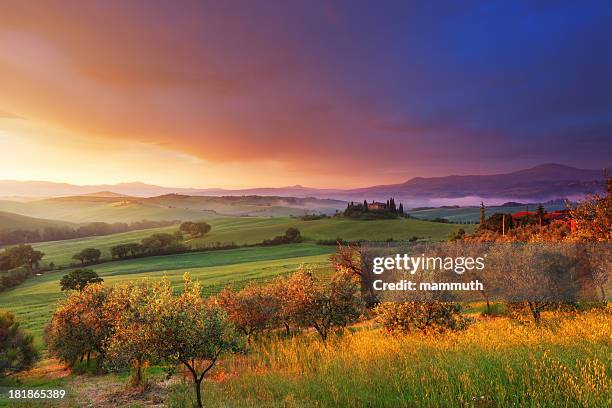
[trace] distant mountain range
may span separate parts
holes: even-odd
[[[523,201],[537,202],[565,198],[572,198],[603,190],[603,170],[592,170],[576,168],[559,164],[544,164],[535,167],[504,174],[480,175],[453,175],[442,177],[415,177],[403,183],[376,186],[354,189],[319,189],[297,186],[276,188],[226,189],[204,189],[164,187],[137,182],[108,185],[97,185],[81,186],[69,184],[40,181],[18,181],[6,180],[0,181],[0,197],[20,196],[25,197],[52,197],[88,194],[101,195],[122,195],[148,197],[174,193],[187,195],[226,196],[258,195],[263,196],[306,197],[328,198],[344,200],[381,200],[391,197],[402,200],[410,200],[414,205],[451,203],[472,204],[481,199],[495,200],[501,202],[519,199]]]

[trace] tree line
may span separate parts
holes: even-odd
[[[67,226],[59,227],[46,227],[42,229],[26,230],[21,229],[17,230],[0,230],[0,245],[11,245],[15,244],[65,240],[93,236],[101,236],[137,230],[156,228],[175,225],[181,221],[161,221],[143,220],[130,223],[116,222],[118,223],[93,222],[76,228],[72,228]]]
[[[211,227],[206,222],[192,223],[185,223],[184,229],[182,224],[178,231],[173,234],[165,233],[158,233],[144,239],[139,243],[135,242],[131,243],[121,244],[111,247],[111,253],[112,259],[126,259],[130,258],[181,253],[193,251],[204,251],[218,249],[233,249],[241,247],[234,243],[214,243],[209,246],[197,247],[194,248],[184,243],[185,238],[194,238],[201,237],[210,231]],[[270,246],[302,242],[301,232],[296,228],[291,227],[283,234],[253,245],[242,245],[245,246]],[[80,252],[73,258],[78,260],[85,259],[81,264],[91,263],[95,263],[99,261],[99,256],[93,259],[86,256],[87,254],[94,255],[98,255],[89,248],[87,253]]]

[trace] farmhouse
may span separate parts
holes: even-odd
[[[368,206],[368,210],[386,210],[387,208],[387,204],[385,203],[378,202],[372,201],[372,203],[368,203],[367,206]]]

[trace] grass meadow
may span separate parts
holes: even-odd
[[[333,240],[337,238],[354,241],[359,240],[384,240],[391,238],[398,240],[406,240],[416,236],[426,239],[443,240],[453,231],[463,227],[468,232],[473,229],[474,225],[458,225],[429,222],[411,219],[364,221],[336,218],[307,221],[285,217],[225,217],[207,220],[212,227],[211,232],[203,237],[185,241],[192,246],[234,242],[239,245],[251,245],[284,233],[290,227],[299,228],[306,243],[311,243],[320,240]],[[69,265],[72,261],[71,256],[88,247],[101,249],[103,258],[110,259],[110,248],[115,245],[133,242],[138,242],[154,233],[161,232],[171,233],[177,230],[177,226],[159,228],[135,231],[105,236],[39,243],[32,245],[46,254],[41,264],[46,265],[53,261],[55,265]]]
[[[372,407],[377,408],[458,407],[579,407],[608,408],[612,403],[612,318],[609,310],[592,310],[580,313],[545,312],[542,327],[520,324],[506,317],[479,318],[464,331],[424,336],[418,333],[392,335],[382,330],[371,320],[360,323],[323,343],[314,332],[294,333],[289,336],[271,333],[258,338],[246,353],[224,358],[203,383],[204,405],[210,407],[278,407],[291,408],[314,407]],[[66,388],[68,398],[60,403],[51,403],[45,406],[77,407],[93,406],[102,408],[164,406],[171,408],[188,408],[194,403],[192,384],[187,373],[180,370],[169,381],[162,367],[151,367],[148,372],[149,386],[143,393],[126,388],[128,373],[95,375],[71,373],[53,359],[45,359],[32,371],[12,380],[23,387]],[[39,407],[33,403],[11,404],[0,396],[0,406]]]
[[[220,407],[501,407],[606,407],[612,406],[612,320],[606,312],[593,311],[575,315],[547,314],[543,328],[521,325],[506,318],[480,319],[465,331],[429,336],[419,334],[391,335],[370,325],[358,326],[341,336],[324,343],[313,335],[260,341],[249,355],[228,360],[204,388],[209,406]],[[190,391],[178,384],[171,399],[178,404],[187,399]]]

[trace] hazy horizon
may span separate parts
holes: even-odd
[[[141,180],[136,180],[122,181],[115,183],[79,184],[73,183],[66,181],[59,181],[47,179],[25,179],[21,180],[17,179],[0,179],[0,182],[47,183],[68,184],[79,187],[113,187],[119,185],[144,184],[158,187],[183,189],[204,190],[240,190],[263,189],[275,189],[292,188],[342,190],[348,188],[337,186],[319,188],[307,185],[296,184],[288,185],[255,185],[232,188],[209,186],[185,185],[161,185]],[[506,173],[495,173],[479,174],[467,173],[463,174],[455,173],[452,173],[440,176],[429,176],[425,175],[415,176],[417,178],[446,177],[457,176],[497,175]],[[535,168],[549,166],[557,166],[574,167],[558,163],[545,163],[532,167]],[[525,170],[528,168],[521,168],[509,171],[508,173]],[[586,168],[580,170],[598,171],[600,169]],[[363,185],[355,188],[361,188],[372,187],[372,185]],[[395,184],[390,182],[378,184],[380,185]],[[603,176],[603,170],[610,167],[601,168]],[[407,179],[400,182],[405,182],[411,179]]]

